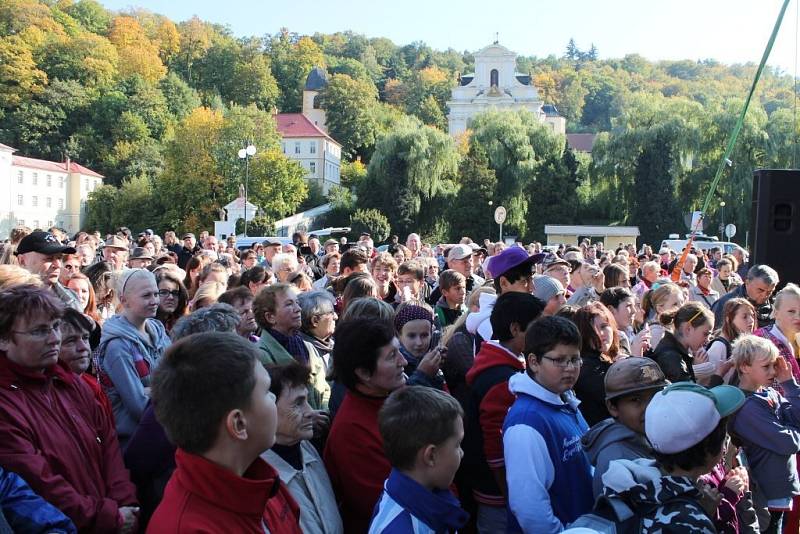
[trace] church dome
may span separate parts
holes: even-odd
[[[327,86],[328,79],[327,78],[327,73],[324,68],[317,66],[310,71],[303,90],[312,91],[319,91],[323,89]]]

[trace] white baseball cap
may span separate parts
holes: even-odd
[[[667,387],[652,398],[645,412],[645,430],[647,437],[655,450],[664,454],[675,454],[686,450],[699,443],[715,429],[721,419],[735,413],[745,401],[744,395],[739,388],[724,385],[709,389],[691,382],[678,382]]]

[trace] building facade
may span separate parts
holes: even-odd
[[[527,110],[543,123],[548,124],[556,133],[564,134],[566,122],[552,105],[546,107],[541,100],[529,74],[516,72],[516,64],[517,54],[496,42],[474,54],[475,62],[475,72],[460,76],[458,85],[452,89],[450,100],[446,103],[449,109],[448,120],[448,127],[450,135],[457,135],[467,130],[470,122],[477,114],[491,109],[505,111]]]
[[[340,184],[341,145],[334,140],[318,126],[302,113],[278,113],[276,117],[277,128],[282,138],[281,145],[283,153],[288,157],[298,161],[306,171],[306,177],[309,182],[316,183],[322,188],[323,193],[327,194],[331,187]]]
[[[86,215],[86,202],[88,195],[103,183],[103,176],[73,161],[56,162],[14,155],[16,149],[0,144],[0,225],[0,239],[7,238],[12,228],[18,225],[44,229],[56,226],[64,229],[68,234],[73,234],[80,230]]]

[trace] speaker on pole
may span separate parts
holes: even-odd
[[[754,172],[752,196],[750,264],[767,264],[778,272],[781,282],[781,286],[788,282],[800,283],[800,170],[770,169],[759,169]]]

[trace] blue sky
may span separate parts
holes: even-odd
[[[570,37],[574,37],[580,49],[588,49],[592,42],[597,46],[602,58],[621,57],[628,53],[638,53],[649,59],[714,59],[727,63],[758,62],[783,1],[776,0],[462,0],[458,2],[447,0],[327,0],[257,1],[235,0],[100,0],[107,8],[119,10],[134,6],[161,13],[178,22],[195,15],[205,20],[229,25],[237,36],[264,35],[286,27],[301,34],[350,30],[372,37],[388,37],[398,45],[420,40],[436,48],[474,51],[490,43],[497,31],[502,44],[523,55],[561,55]],[[797,0],[790,5],[770,60],[772,64],[791,74],[796,72]]]

